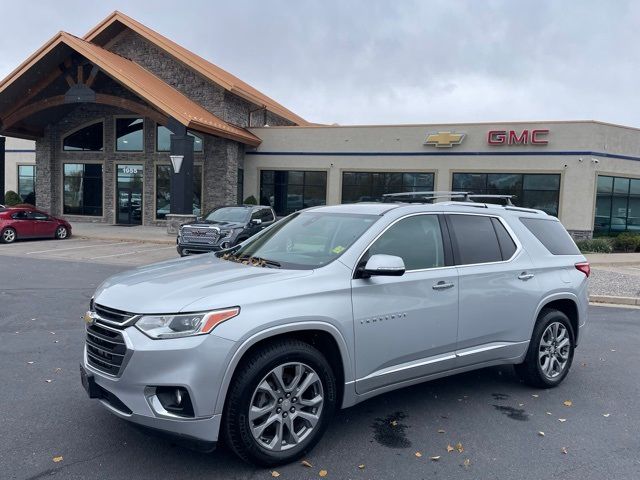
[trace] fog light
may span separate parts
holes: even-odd
[[[185,417],[194,417],[194,412],[192,403],[187,389],[183,387],[173,387],[163,386],[161,387],[155,387],[155,396],[161,407],[167,412],[174,415]],[[159,413],[164,414],[161,411]]]
[[[221,244],[221,248],[223,249],[226,249],[230,247],[230,242],[226,241],[228,242],[224,242]]]

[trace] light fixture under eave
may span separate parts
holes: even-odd
[[[183,155],[170,155],[170,158],[174,173],[177,174],[180,172],[181,167],[184,157]]]

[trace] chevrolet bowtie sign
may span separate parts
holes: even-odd
[[[424,143],[426,145],[431,145],[440,148],[449,148],[455,145],[461,144],[465,137],[465,133],[443,132],[439,132],[437,133],[432,133],[428,135]]]

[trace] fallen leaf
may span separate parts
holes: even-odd
[[[457,443],[455,447],[458,452],[458,453],[462,453],[464,450],[463,446],[460,442],[458,443]]]
[[[464,467],[469,467],[470,465],[470,459],[465,459],[463,463]]]
[[[607,413],[602,415],[606,418],[607,418],[611,415],[608,413]]]
[[[442,457],[438,455],[439,456],[434,456],[430,457],[430,460],[433,461],[437,461]]]
[[[563,402],[563,406],[564,405],[568,407],[571,407],[573,403],[572,402],[571,400],[566,400]]]
[[[423,457],[422,456],[422,453],[418,451],[416,453],[415,451],[415,456],[419,458]]]
[[[396,420],[392,420],[390,423],[390,425],[395,427],[395,425],[396,427],[398,422]]]
[[[359,466],[358,464],[358,468],[362,470],[365,469],[365,464],[360,464]]]
[[[63,460],[63,456],[55,456],[57,457],[53,457],[53,459],[52,459],[54,463],[58,463],[62,461]]]
[[[454,447],[450,446],[452,445],[447,445],[447,452],[449,453],[455,450]]]
[[[271,474],[272,477],[279,477],[280,475],[280,473],[276,471],[272,471]]]
[[[46,381],[45,379],[46,383],[50,383],[53,381],[50,379],[46,379]]]
[[[567,448],[566,447],[562,447],[561,451],[563,454],[567,454],[568,452]]]
[[[542,431],[540,431],[539,430],[538,435],[544,437],[545,435],[546,434]]]
[[[312,464],[310,464],[307,460],[303,460],[301,463],[302,465],[306,467],[311,468],[313,467]]]
[[[320,470],[319,472],[319,476],[322,477],[326,477],[328,473],[327,470]]]
[[[437,432],[442,434],[447,432],[444,431],[446,430],[441,429],[440,428]]]
[[[557,419],[561,422],[565,422],[568,420],[564,418],[562,418]]]

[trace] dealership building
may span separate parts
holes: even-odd
[[[331,126],[310,123],[241,80],[120,12],[115,12],[81,38],[61,31],[0,82],[0,135],[35,141],[35,200],[38,206],[70,220],[117,224],[174,225],[219,205],[240,203],[250,195],[284,215],[310,206],[380,200],[383,194],[405,191],[451,190],[515,195],[514,204],[541,209],[559,217],[576,238],[627,231],[640,231],[640,129],[593,121],[476,123],[413,125]],[[6,167],[9,150],[5,145],[3,191],[19,173]]]

